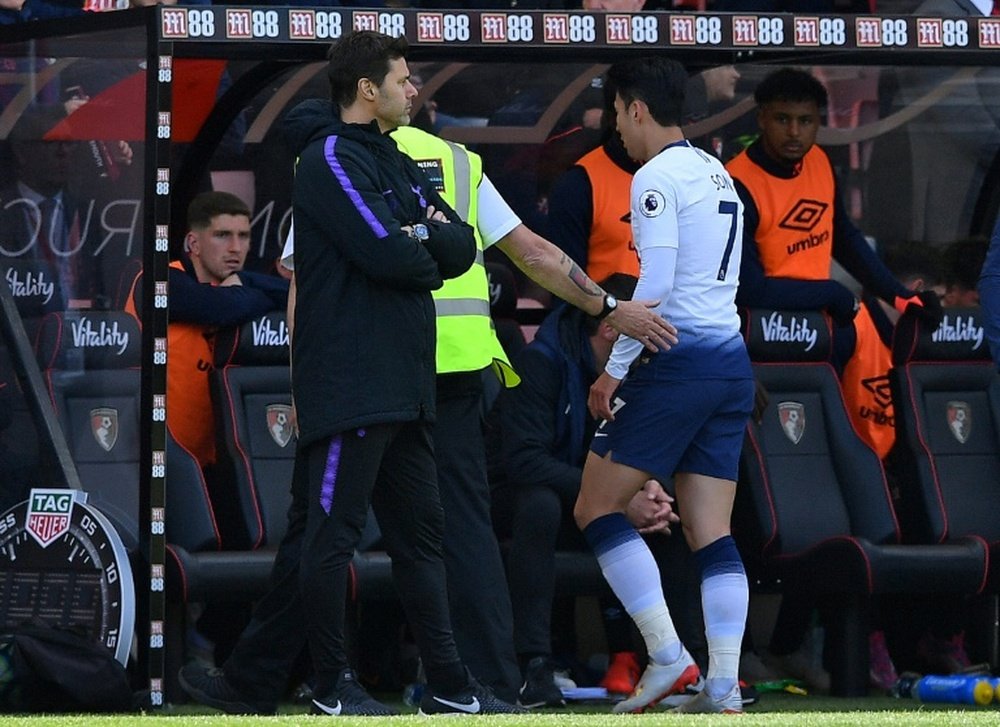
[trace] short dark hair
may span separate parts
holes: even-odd
[[[367,78],[377,86],[381,85],[389,71],[390,61],[406,57],[409,47],[405,37],[394,37],[372,31],[355,31],[346,35],[331,45],[327,54],[328,62],[328,78],[330,86],[331,100],[342,107],[349,107],[356,99],[358,81],[363,78]]]
[[[917,278],[922,279],[928,288],[932,287],[942,282],[941,273],[944,264],[939,250],[922,241],[908,241],[879,245],[883,260],[891,273],[904,285]]]
[[[984,237],[971,237],[953,241],[942,250],[942,256],[944,271],[944,283],[949,288],[958,286],[966,290],[976,290],[979,279],[989,245],[989,240]]]
[[[616,272],[610,274],[599,282],[600,287],[607,293],[619,300],[630,300],[634,293],[638,280],[635,276],[626,273]],[[597,331],[600,321],[596,316],[586,316],[584,325],[587,335],[592,335]]]
[[[754,94],[754,99],[758,106],[777,101],[786,102],[815,102],[818,108],[824,108],[827,104],[827,92],[824,86],[813,76],[809,73],[795,68],[781,68],[765,77],[758,85]]]
[[[686,87],[688,76],[683,66],[675,60],[660,56],[643,57],[614,63],[607,72],[607,78],[610,85],[627,105],[638,99],[646,104],[654,120],[662,126],[679,126],[681,122]]]
[[[221,191],[209,191],[197,195],[189,204],[187,210],[187,217],[188,229],[203,229],[209,227],[213,218],[225,214],[236,216],[245,216],[249,219],[251,215],[249,207],[238,197],[230,193]]]

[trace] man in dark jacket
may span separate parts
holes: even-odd
[[[292,349],[292,376],[300,433],[300,447],[307,464],[307,514],[300,582],[306,613],[306,628],[317,681],[312,711],[321,714],[385,715],[393,712],[366,694],[347,665],[343,632],[348,566],[371,504],[377,516],[403,603],[420,649],[429,685],[420,706],[421,713],[472,713],[516,711],[473,680],[460,661],[451,631],[441,544],[443,524],[430,431],[435,405],[435,309],[430,292],[471,266],[477,248],[473,231],[446,205],[414,162],[400,152],[386,133],[407,122],[416,89],[410,84],[405,41],[372,32],[352,32],[331,47],[329,70],[332,97],[340,113],[314,103],[298,107],[288,115],[288,136],[299,159],[292,201],[296,228],[296,282],[298,293]]]

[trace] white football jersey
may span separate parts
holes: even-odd
[[[735,304],[742,249],[743,207],[729,174],[718,159],[692,146],[685,140],[669,146],[643,165],[634,176],[631,189],[631,224],[634,241],[641,260],[644,251],[660,246],[677,250],[673,284],[668,298],[660,303],[657,311],[682,332],[694,333],[699,338],[728,338],[739,331],[739,320]],[[641,276],[656,276],[661,272],[644,268]]]

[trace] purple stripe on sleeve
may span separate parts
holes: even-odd
[[[338,434],[331,439],[324,471],[320,495],[320,503],[327,515],[329,515],[332,505],[335,490],[342,444],[342,435]]]
[[[326,138],[324,149],[324,155],[330,169],[359,213],[375,234],[380,239],[388,236],[388,232],[364,201],[361,195],[354,187],[348,175],[336,157],[335,150],[338,136],[332,135]]]

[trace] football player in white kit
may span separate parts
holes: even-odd
[[[698,681],[699,669],[678,637],[665,602],[657,566],[646,544],[623,515],[628,502],[650,477],[665,481],[673,475],[682,527],[701,572],[702,602],[710,664],[703,691],[676,709],[687,712],[742,712],[737,670],[749,596],[746,575],[730,529],[740,450],[754,395],[753,373],[740,332],[735,297],[740,266],[743,208],[729,175],[717,159],[691,146],[682,136],[680,120],[687,73],[679,63],[659,56],[618,62],[608,70],[608,80],[616,90],[617,128],[631,157],[646,162],[633,178],[630,200],[633,237],[641,262],[636,298],[661,300],[657,312],[676,326],[678,341],[670,350],[644,354],[644,341],[619,337],[603,375],[592,386],[588,403],[595,416],[603,417],[585,466],[575,517],[598,559],[606,579],[636,623],[645,640],[650,661],[633,694],[613,708],[617,712],[640,711]]]

